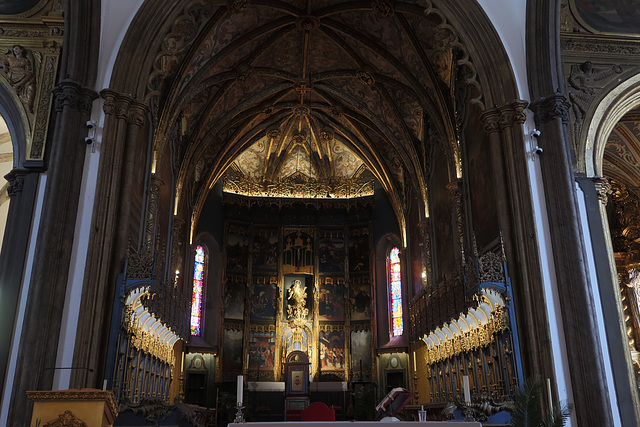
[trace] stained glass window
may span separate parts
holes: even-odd
[[[391,310],[391,337],[399,336],[403,334],[402,295],[401,268],[399,253],[400,254],[399,248],[395,247],[390,251],[389,260],[390,306]]]
[[[193,283],[192,297],[191,318],[190,325],[191,331],[191,335],[196,336],[201,336],[202,305],[204,282],[204,275],[205,253],[203,246],[197,245],[195,253]]]

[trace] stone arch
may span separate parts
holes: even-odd
[[[586,128],[588,129],[584,148],[579,154],[584,157],[585,163],[585,172],[588,177],[592,177],[603,176],[603,165],[604,151],[610,134],[615,126],[626,112],[640,105],[640,74],[635,74],[619,84],[608,92],[598,104],[590,118]]]
[[[13,149],[13,167],[18,168],[23,166],[26,155],[27,147],[27,141],[25,128],[21,113],[19,108],[14,100],[15,97],[10,93],[4,85],[0,85],[0,114],[4,119],[7,124],[11,138]]]

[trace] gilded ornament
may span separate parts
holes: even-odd
[[[52,420],[43,425],[43,427],[87,427],[86,423],[79,419],[71,411],[67,410],[64,413],[59,415],[57,419]]]

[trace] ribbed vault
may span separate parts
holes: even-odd
[[[461,172],[457,132],[470,102],[480,102],[481,94],[474,66],[465,47],[442,14],[429,3],[373,1],[362,2],[313,0],[247,2],[235,0],[223,5],[198,1],[187,4],[164,38],[160,52],[156,56],[146,90],[146,98],[154,107],[157,119],[155,148],[157,164],[170,160],[177,176],[178,204],[186,215],[199,210],[210,188],[241,154],[260,141],[280,147],[265,163],[264,176],[275,179],[295,146],[304,147],[315,172],[322,175],[336,169],[328,143],[337,140],[363,164],[383,186],[395,206],[401,223],[407,188],[411,184],[426,204],[428,175],[434,146],[446,153],[452,179]],[[309,144],[291,144],[304,137]]]

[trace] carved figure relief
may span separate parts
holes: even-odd
[[[579,65],[573,65],[571,69],[571,73],[568,78],[569,87],[568,92],[568,96],[572,104],[573,111],[577,121],[581,121],[584,117],[589,106],[596,94],[597,90],[595,83],[613,75],[622,72],[622,68],[616,65],[607,70],[601,70],[595,69],[589,60]]]
[[[4,69],[9,83],[27,110],[32,113],[35,95],[35,78],[34,69],[32,61],[28,56],[27,50],[22,45],[13,45],[11,51],[7,52],[4,60],[0,67]]]

